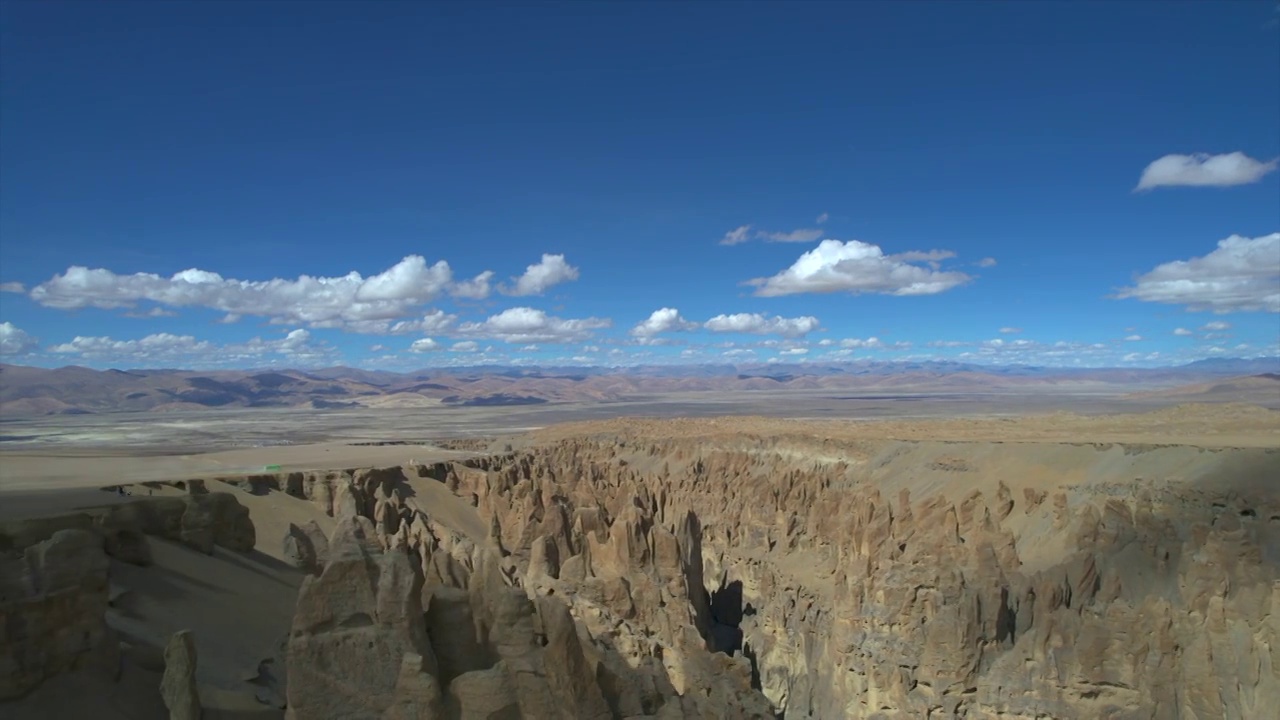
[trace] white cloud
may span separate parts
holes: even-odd
[[[128,312],[124,313],[125,317],[140,319],[146,319],[168,317],[175,317],[179,313],[156,306],[145,312]]]
[[[770,232],[762,231],[757,233],[757,237],[770,242],[801,243],[811,242],[820,238],[824,231],[820,229],[811,229],[801,228],[795,230],[784,232]]]
[[[1235,235],[1220,241],[1217,248],[1206,256],[1164,263],[1137,278],[1134,286],[1121,289],[1116,298],[1132,298],[1144,301],[1186,305],[1192,311],[1210,310],[1215,312],[1252,311],[1280,312],[1280,232],[1251,239]]]
[[[461,341],[455,343],[451,346],[450,351],[456,353],[474,353],[479,351],[479,346],[477,342],[473,341]]]
[[[1017,334],[1022,332],[1022,328],[1012,327],[1001,327],[998,331],[1002,334]]]
[[[816,218],[815,222],[820,225],[826,223],[829,219],[829,213],[823,212]]]
[[[593,345],[586,345],[582,347],[581,352],[586,353],[599,353],[601,349],[599,346]]]
[[[847,349],[862,348],[868,349],[883,348],[885,344],[875,336],[864,339],[853,338],[841,340],[839,344],[843,348]]]
[[[783,356],[800,356],[807,355],[809,351],[807,348],[797,347],[795,348],[790,348],[779,351],[778,355]]]
[[[704,323],[703,328],[713,332],[760,334],[764,335],[773,334],[791,338],[800,337],[819,328],[820,324],[816,317],[809,316],[786,318],[778,316],[769,317],[754,313],[738,313],[730,315],[721,314],[712,318]]]
[[[1265,162],[1253,159],[1241,152],[1216,155],[1201,153],[1189,155],[1170,154],[1153,161],[1144,170],[1135,191],[1148,190],[1164,186],[1203,186],[1226,187],[1254,183],[1280,166],[1280,158]]]
[[[979,267],[986,268],[994,267],[998,264],[995,258],[987,257],[983,258],[976,263]]]
[[[424,315],[421,319],[409,321],[401,321],[390,324],[384,322],[378,323],[358,324],[353,327],[359,331],[379,334],[438,334],[446,332],[453,328],[458,316],[434,309]]]
[[[17,293],[25,293],[26,289],[24,283],[13,281],[0,283],[0,292]]]
[[[724,245],[734,245],[746,242],[750,239],[751,225],[743,225],[725,233],[724,237],[720,240],[719,244]]]
[[[772,231],[760,230],[752,232],[752,225],[743,225],[727,232],[720,241],[721,245],[735,245],[747,242],[753,239],[764,240],[768,242],[795,243],[811,242],[820,238],[824,231],[817,228],[800,228],[789,231]],[[818,224],[825,222],[828,217],[825,212],[818,217]]]
[[[168,333],[152,334],[137,340],[119,340],[103,336],[77,336],[69,342],[49,347],[50,352],[91,360],[125,364],[144,364],[154,367],[163,363],[179,363],[182,367],[232,365],[248,361],[257,362],[265,356],[277,355],[284,356],[286,362],[296,365],[305,365],[328,361],[336,356],[336,351],[327,345],[313,343],[309,332],[304,329],[295,329],[279,340],[266,340],[256,337],[245,342],[222,345],[188,335],[176,335]]]
[[[38,339],[33,337],[21,329],[8,322],[0,322],[0,355],[24,355],[35,349],[38,345]]]
[[[490,282],[495,273],[491,271],[484,271],[471,280],[458,282],[454,284],[450,291],[451,295],[458,298],[482,300],[487,298],[491,292]]]
[[[437,341],[431,338],[422,338],[412,342],[409,348],[410,352],[421,353],[433,352],[442,350],[443,346]]]
[[[699,324],[688,321],[681,316],[678,309],[665,307],[655,311],[646,319],[631,329],[630,334],[635,337],[642,338],[648,338],[664,332],[695,330]]]
[[[1193,335],[1192,331],[1188,329],[1179,327],[1179,328],[1174,329],[1173,334],[1176,336],[1188,336]]]
[[[501,340],[506,342],[524,344],[537,342],[550,343],[564,343],[584,340],[591,336],[593,331],[610,327],[613,322],[603,318],[563,319],[548,315],[544,311],[527,307],[518,307],[508,309],[481,322],[470,322],[459,325],[455,334]]]
[[[402,318],[419,306],[455,288],[449,263],[441,261],[429,266],[423,257],[412,254],[382,273],[366,278],[356,271],[340,277],[315,277],[303,275],[294,280],[276,279],[259,281],[225,278],[216,273],[197,269],[185,270],[167,278],[151,273],[120,275],[108,270],[75,266],[32,289],[30,297],[45,306],[68,310],[89,307],[109,309],[134,307],[141,300],[171,307],[204,307],[227,313],[226,322],[234,322],[244,316],[268,317],[275,324],[304,324],[313,327],[343,328],[361,332],[362,325],[375,333],[384,331],[386,322]],[[475,293],[474,280],[461,285],[465,293]]]
[[[389,348],[382,344],[375,344],[369,347],[369,352],[386,352]]]
[[[1199,328],[1203,331],[1219,332],[1227,330],[1232,327],[1231,323],[1223,321],[1210,321]]]
[[[541,348],[536,344],[531,344],[519,348],[519,352],[538,352]]]
[[[755,295],[768,297],[805,293],[849,292],[853,294],[878,293],[903,296],[932,294],[945,291],[970,281],[969,276],[957,271],[941,271],[910,264],[916,260],[948,256],[947,251],[911,252],[900,255],[885,255],[879,246],[854,240],[843,243],[837,240],[824,240],[815,248],[805,253],[789,268],[769,278],[756,278],[746,283],[757,287]]]
[[[721,354],[725,357],[746,357],[753,356],[757,353],[755,350],[744,348],[736,348],[734,349],[726,350]]]
[[[1144,338],[1140,335],[1134,334],[1126,337],[1123,339],[1127,342],[1133,342],[1142,341]]]
[[[540,295],[553,286],[564,282],[575,281],[579,278],[579,269],[566,263],[564,255],[543,254],[540,262],[527,266],[525,273],[516,279],[513,287],[500,289],[506,294],[514,296],[523,296]]]
[[[971,346],[972,343],[965,341],[939,340],[927,342],[926,347],[937,348],[943,348],[966,347]]]

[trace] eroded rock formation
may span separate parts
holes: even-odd
[[[606,639],[595,639],[578,624],[561,598],[520,587],[517,568],[496,543],[474,543],[404,501],[404,477],[398,469],[356,473],[349,481],[328,484],[336,526],[322,574],[303,583],[288,650],[288,714],[295,720],[327,718],[658,718],[773,717],[766,700],[750,688],[747,666],[701,648],[694,627],[682,638],[689,644],[665,662],[680,668],[675,675],[686,687],[679,689],[671,683],[672,671],[654,653],[625,657]],[[674,535],[668,548],[676,560],[669,570],[679,576],[683,567]],[[683,597],[686,584],[682,577],[669,579]]]
[[[984,468],[973,456],[957,464],[956,449],[892,442],[843,449],[812,440],[792,440],[790,447],[718,448],[677,440],[638,442],[611,438],[570,440],[517,455],[483,458],[452,466],[443,480],[463,496],[474,496],[529,589],[562,599],[590,633],[629,659],[662,662],[675,690],[684,694],[714,656],[752,682],[786,717],[1223,718],[1267,717],[1280,703],[1280,497],[1273,493],[1206,492],[1183,483],[1062,484],[1049,501],[1033,486],[1018,493],[1002,482],[967,492]],[[1054,449],[1113,472],[1137,454],[1166,452],[1147,463],[1177,468],[1180,455],[1205,451],[1090,447]],[[1244,468],[1268,468],[1280,478],[1280,452],[1248,451]],[[726,652],[741,666],[701,651],[705,648]],[[919,480],[894,474],[923,466]],[[1024,462],[1016,449],[1000,448],[1014,462]],[[1026,450],[1029,473],[1039,461]]]
[[[0,556],[0,701],[18,698],[33,689],[50,676],[95,664],[108,668],[112,665],[111,655],[118,647],[105,619],[108,597],[108,558],[103,552],[101,538],[86,529],[56,529],[49,538],[29,545],[18,554]]]
[[[212,553],[215,545],[239,552],[249,552],[255,548],[256,532],[248,511],[231,493],[205,493],[176,497],[151,497],[111,506],[106,511],[99,523],[106,528],[124,528],[132,531],[183,543],[205,553]]]
[[[163,700],[170,713],[170,720],[200,720],[202,713],[196,679],[196,671],[198,659],[194,639],[190,631],[180,631],[171,637],[164,651],[164,669],[160,689]]]

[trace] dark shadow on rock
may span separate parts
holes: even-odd
[[[256,549],[247,554],[243,554],[217,547],[214,552],[214,557],[266,577],[274,582],[294,588],[298,587],[304,574],[301,570]]]

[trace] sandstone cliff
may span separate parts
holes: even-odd
[[[533,594],[520,586],[515,565],[497,543],[469,539],[405,500],[408,486],[400,469],[360,471],[349,477],[329,478],[311,487],[308,495],[320,498],[337,521],[322,573],[304,581],[288,646],[288,716],[296,720],[331,718],[662,718],[772,717],[767,701],[750,689],[747,665],[710,653],[694,640],[677,656],[683,688],[673,686],[670,670],[650,654],[631,664],[606,638],[594,638],[575,623],[568,606],[551,594]],[[673,535],[670,550],[681,553]]]
[[[804,438],[737,438],[718,447],[703,440],[617,436],[567,439],[531,450],[452,465],[441,480],[477,503],[532,591],[563,599],[590,632],[628,659],[662,662],[677,692],[691,690],[683,674],[709,661],[703,647],[740,658],[752,683],[786,717],[1264,718],[1280,703],[1280,495],[1258,480],[1280,477],[1280,451],[1213,451],[1187,448],[874,442],[845,444]],[[1165,480],[1128,479],[1155,469]]]

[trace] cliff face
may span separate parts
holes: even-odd
[[[1280,452],[1273,450],[1204,450],[1193,448],[878,441],[846,444],[800,439],[730,442],[720,447],[676,438],[595,437],[575,439],[428,471],[477,505],[531,592],[562,598],[593,636],[633,662],[661,662],[677,692],[690,691],[683,674],[705,660],[707,648],[734,656],[775,710],[789,717],[1226,718],[1268,717],[1280,703],[1280,497],[1264,480],[1280,476]]]
[[[607,634],[583,633],[564,601],[550,592],[532,593],[497,534],[473,539],[433,517],[414,502],[412,488],[399,467],[307,478],[302,491],[336,519],[324,566],[318,575],[303,582],[288,643],[288,717],[299,720],[339,717],[429,720],[433,718],[771,718],[768,701],[751,689],[747,664],[705,650],[691,626],[686,656],[663,658],[647,644],[643,652],[619,653]],[[683,590],[688,583],[671,578],[680,598],[675,606],[689,606]],[[678,662],[684,686],[673,685],[669,662]],[[700,565],[702,557],[694,552],[688,561]],[[638,640],[630,628],[622,637]]]

